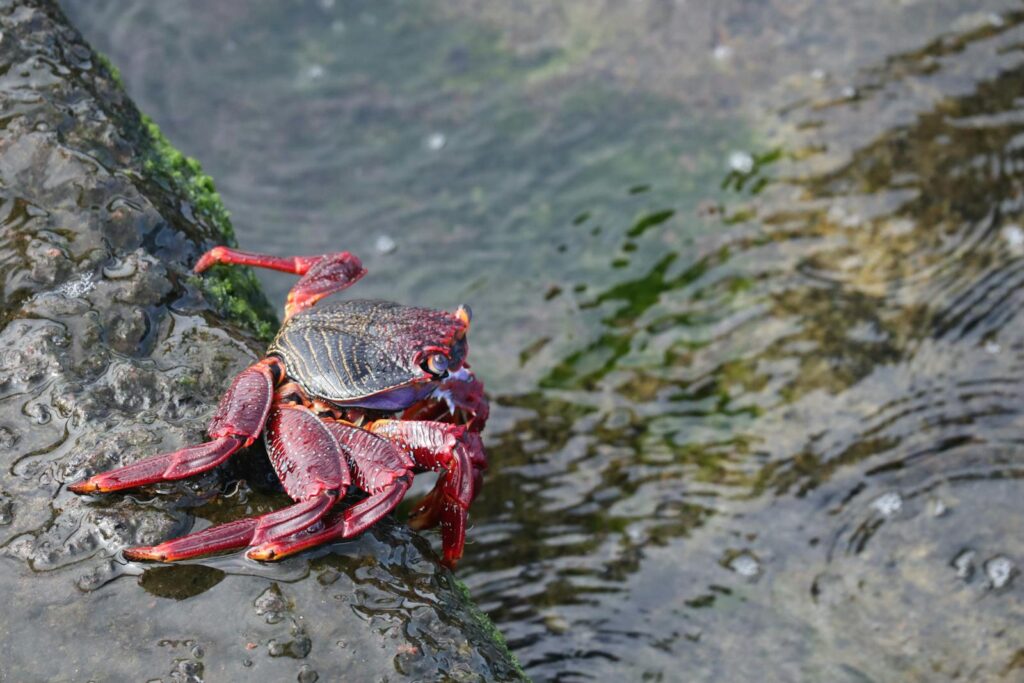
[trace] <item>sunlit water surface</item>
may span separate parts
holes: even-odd
[[[139,105],[215,177],[245,248],[283,254],[352,249],[371,269],[357,294],[449,308],[468,301],[475,311],[472,358],[495,403],[486,439],[492,464],[459,572],[536,680],[1011,680],[1024,675],[1023,582],[1024,368],[1024,16],[1018,2],[810,0],[511,3],[457,2],[69,2],[65,8],[91,41],[110,56]],[[274,301],[283,302],[289,279],[260,274]]]

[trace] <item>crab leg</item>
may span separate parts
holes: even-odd
[[[271,405],[274,385],[284,372],[279,360],[272,358],[262,360],[238,374],[222,399],[207,430],[213,441],[144,459],[130,465],[95,475],[86,480],[70,485],[69,489],[76,493],[110,492],[163,481],[176,480],[209,470],[223,462],[238,450],[251,444],[261,431]]]
[[[125,551],[125,556],[131,559],[174,561],[218,551],[244,547],[264,546],[305,531],[320,521],[334,505],[352,481],[344,459],[344,452],[333,435],[309,409],[301,405],[277,404],[271,414],[267,427],[266,441],[271,460],[286,491],[298,503],[271,513],[219,525],[151,547],[137,547]],[[249,553],[255,559],[275,559],[257,554]]]
[[[142,546],[124,550],[124,554],[128,559],[141,560],[175,561],[209,553],[260,544],[276,538],[287,536],[312,526],[324,516],[338,499],[338,492],[334,490],[319,491],[316,496],[274,512],[257,517],[243,519],[216,526],[153,546]]]
[[[445,564],[452,568],[463,554],[468,509],[479,490],[487,463],[479,433],[468,430],[465,426],[439,422],[390,420],[378,420],[366,426],[369,430],[398,444],[412,453],[418,466],[441,472],[434,489],[414,509],[410,515],[409,525],[415,529],[429,528],[440,523]]]
[[[238,250],[223,246],[218,246],[211,249],[202,255],[194,267],[195,273],[201,273],[216,264],[231,264],[267,268],[297,275],[304,275],[310,267],[322,259],[323,255],[280,257]]]
[[[249,558],[267,560],[277,559],[326,542],[353,537],[363,532],[395,508],[402,499],[412,482],[414,463],[409,456],[393,443],[348,423],[324,418],[323,423],[335,436],[340,446],[346,453],[358,487],[372,495],[340,513],[331,515],[326,521],[323,529],[312,533],[302,533],[264,544],[250,551]]]
[[[319,299],[346,288],[361,278],[366,272],[359,259],[347,251],[316,256],[279,257],[259,254],[218,246],[205,253],[199,260],[194,269],[196,273],[201,272],[216,264],[236,264],[273,269],[302,276],[289,293],[285,310],[286,320],[297,312],[313,305]]]

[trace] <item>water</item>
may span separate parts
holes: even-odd
[[[465,301],[474,307],[471,359],[494,401],[486,438],[492,464],[459,572],[536,680],[978,680],[1024,676],[1021,519],[1024,232],[1024,17],[1017,2],[793,0],[610,3],[292,2],[135,3],[91,0],[64,3],[74,22],[120,68],[131,96],[216,178],[244,247],[281,254],[352,249],[371,269],[358,294],[451,308]],[[283,302],[289,279],[260,274],[273,300]]]

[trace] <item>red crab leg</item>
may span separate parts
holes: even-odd
[[[260,254],[238,250],[223,246],[218,246],[211,249],[202,255],[194,267],[195,273],[200,273],[217,264],[229,264],[244,265],[271,269],[298,275],[304,275],[310,267],[322,259],[323,255],[281,257]]]
[[[250,551],[249,556],[254,559],[277,559],[323,543],[357,536],[394,509],[403,498],[412,481],[413,460],[393,443],[345,422],[324,419],[324,423],[347,454],[359,488],[371,494],[368,498],[327,519],[322,530],[311,533],[303,533],[262,545]]]
[[[347,251],[316,256],[277,257],[241,251],[220,246],[212,249],[201,257],[194,268],[195,272],[202,272],[215,264],[239,264],[272,269],[303,276],[289,292],[285,312],[286,320],[297,312],[313,305],[319,299],[346,288],[361,278],[366,272],[358,258]]]
[[[338,499],[338,491],[322,490],[313,497],[277,511],[256,517],[239,520],[216,526],[153,546],[142,546],[124,550],[124,554],[128,559],[141,560],[175,561],[209,553],[263,543],[274,538],[287,536],[310,527],[325,515]]]
[[[212,438],[210,442],[147,458],[127,466],[98,474],[69,486],[70,490],[76,493],[110,492],[158,482],[181,479],[211,469],[224,461],[238,450],[251,444],[261,431],[271,405],[274,385],[279,377],[283,376],[283,366],[276,358],[262,360],[238,374],[221,400],[207,431]]]
[[[333,435],[309,409],[301,405],[277,404],[272,412],[267,427],[267,445],[271,460],[287,492],[297,503],[272,513],[219,525],[151,547],[137,547],[125,551],[125,556],[131,559],[174,561],[218,551],[250,546],[262,546],[307,530],[318,522],[330,510],[350,484],[350,474],[344,460],[344,454]],[[249,554],[256,559],[274,559],[255,555]]]
[[[440,523],[445,564],[452,568],[463,554],[468,509],[479,489],[487,462],[479,434],[460,425],[437,422],[390,420],[378,420],[366,426],[369,430],[394,442],[411,452],[420,467],[441,472],[435,488],[411,511],[409,525],[415,529],[428,528]]]

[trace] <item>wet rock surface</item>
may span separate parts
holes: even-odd
[[[399,525],[384,523],[362,538],[273,565],[258,565],[236,554],[172,567],[127,563],[118,551],[126,545],[152,543],[206,524],[261,512],[284,503],[260,448],[252,449],[221,470],[183,482],[120,495],[80,498],[64,487],[80,477],[201,439],[206,421],[229,378],[263,349],[251,330],[267,330],[267,306],[250,275],[219,274],[207,283],[191,276],[188,267],[205,248],[232,239],[223,209],[196,165],[173,153],[134,108],[110,73],[52,2],[0,2],[0,270],[4,289],[0,325],[0,593],[6,597],[0,627],[0,680],[345,680],[451,677],[456,680],[510,679],[519,677],[503,646],[451,575],[438,567],[428,544]]]

